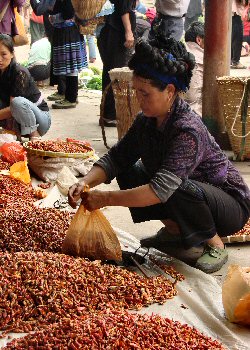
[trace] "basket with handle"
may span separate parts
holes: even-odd
[[[250,111],[249,100],[250,78],[246,77],[238,77],[225,76],[217,78],[217,82],[219,90],[219,95],[221,99],[224,118],[227,131],[232,149],[235,155],[235,160],[241,160],[250,159]]]
[[[136,116],[140,112],[140,107],[136,95],[135,91],[132,86],[132,78],[133,74],[131,70],[127,67],[121,68],[116,68],[109,71],[110,78],[112,83],[112,87],[115,101],[116,115],[117,123],[118,139],[120,140],[126,133],[132,124]]]
[[[137,99],[135,91],[132,86],[132,78],[133,74],[131,70],[127,67],[123,67],[121,68],[116,68],[109,71],[111,81],[109,85],[107,86],[103,92],[100,111],[100,123],[102,130],[102,134],[105,146],[108,148],[105,132],[103,119],[104,115],[104,109],[105,99],[108,92],[111,87],[114,95],[115,102],[116,114],[117,125],[118,139],[120,140],[126,133],[132,124],[136,116],[140,111],[140,107]]]
[[[72,0],[72,4],[74,8],[75,13],[78,18],[82,20],[92,19],[101,11],[103,6],[106,2],[106,0]]]

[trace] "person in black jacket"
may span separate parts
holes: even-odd
[[[107,17],[105,25],[101,31],[97,41],[99,52],[103,63],[102,84],[102,92],[109,85],[110,79],[108,71],[112,69],[127,66],[129,60],[132,54],[132,49],[134,45],[134,34],[136,26],[136,19],[135,12],[136,0],[110,0],[114,5],[115,9],[113,13]],[[104,108],[104,126],[116,126],[116,117],[115,104],[112,90],[111,88],[106,96]]]
[[[30,140],[34,140],[45,134],[49,130],[51,123],[51,119],[48,106],[27,69],[16,63],[14,56],[14,49],[12,39],[11,37],[5,34],[0,34],[0,119],[1,125],[7,129],[12,129],[17,133],[19,137],[24,136],[28,136]]]

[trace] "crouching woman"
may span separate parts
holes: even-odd
[[[14,56],[14,49],[11,37],[5,34],[0,34],[0,122],[3,127],[10,128],[16,132],[20,137],[25,136],[32,140],[34,140],[46,134],[50,127],[51,123],[51,119],[48,106],[42,96],[28,70],[17,63]]]

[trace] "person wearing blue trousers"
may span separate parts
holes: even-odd
[[[0,34],[0,124],[5,128],[15,131],[19,139],[23,136],[28,137],[31,141],[41,137],[49,130],[51,123],[51,118],[48,107],[29,72],[26,68],[16,63],[14,56],[14,49],[12,39],[9,35],[4,34]]]

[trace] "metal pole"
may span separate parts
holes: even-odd
[[[204,58],[203,92],[203,120],[221,147],[225,148],[227,145],[227,139],[225,131],[225,126],[222,112],[222,108],[218,94],[218,87],[216,82],[216,78],[221,76],[230,75],[231,45],[232,0],[205,0],[205,35]]]

